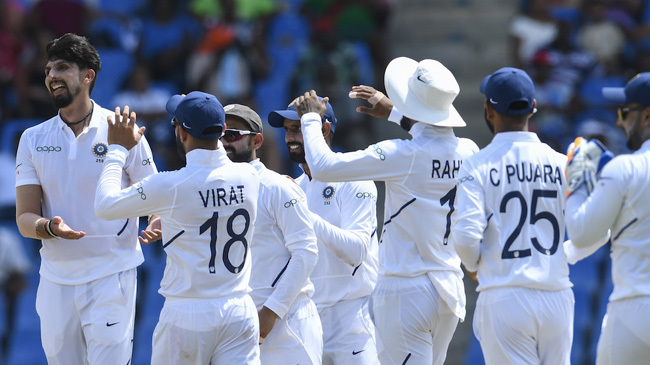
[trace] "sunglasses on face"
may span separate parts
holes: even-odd
[[[223,134],[221,138],[222,139],[229,143],[230,143],[241,140],[245,135],[254,135],[258,133],[256,132],[244,130],[230,129],[226,129]]]
[[[627,117],[630,111],[638,111],[646,109],[643,107],[619,107],[618,109],[617,107],[618,118],[621,120],[625,120]]]

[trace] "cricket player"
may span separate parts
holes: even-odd
[[[442,364],[446,357],[446,352],[458,322],[465,314],[465,297],[459,258],[448,240],[451,228],[450,216],[454,213],[457,175],[464,160],[479,149],[471,140],[455,137],[452,127],[466,126],[452,104],[459,91],[459,87],[453,75],[440,62],[432,60],[415,61],[404,56],[391,61],[385,72],[385,85],[390,98],[399,112],[410,119],[411,140],[385,140],[360,151],[344,153],[332,153],[319,131],[327,125],[320,120],[325,108],[312,91],[299,98],[297,105],[305,138],[306,158],[314,178],[332,181],[352,181],[356,179],[370,179],[386,182],[385,219],[380,247],[380,276],[372,296],[374,317],[378,335],[385,349],[380,355],[381,364]],[[376,106],[385,97],[372,95],[368,100]]]
[[[138,215],[131,211],[118,220],[108,221],[95,214],[93,207],[94,193],[108,149],[107,120],[114,114],[89,98],[102,66],[97,51],[84,37],[68,33],[50,42],[46,48],[47,63],[44,72],[44,83],[59,111],[56,116],[24,132],[21,137],[16,158],[16,223],[23,236],[41,240],[40,280],[36,297],[36,309],[40,318],[41,342],[49,364],[125,364],[131,360],[134,328],[137,268],[144,260],[138,240]],[[139,144],[124,154],[123,173],[116,183],[120,187],[131,185],[157,172],[148,143],[143,137]],[[124,116],[135,115],[125,106]]]
[[[607,163],[606,152],[600,143],[577,141],[571,149],[572,157],[567,166],[567,181],[573,181],[571,194],[567,200],[567,230],[572,243],[579,248],[586,248],[600,240],[593,249],[603,245],[611,231],[611,248],[613,289],[602,325],[602,331],[598,342],[596,364],[600,365],[619,364],[647,364],[650,360],[650,270],[650,189],[650,73],[637,74],[624,88],[603,88],[602,92],[606,100],[618,106],[617,126],[621,128],[627,140],[627,147],[635,152],[631,154],[617,156]]]
[[[487,97],[484,104],[486,121],[495,134],[490,144],[464,162],[458,175],[456,214],[452,219],[452,231],[450,240],[468,272],[478,272],[479,294],[474,315],[474,334],[480,340],[486,364],[569,364],[573,332],[574,300],[566,257],[561,245],[565,235],[564,215],[566,184],[563,171],[567,158],[539,140],[536,134],[528,131],[528,122],[536,107],[534,84],[528,75],[520,69],[505,67],[484,78],[479,90]]]
[[[309,277],[318,260],[317,244],[305,195],[300,187],[285,177],[266,168],[256,155],[263,142],[263,124],[258,114],[245,105],[232,104],[224,107],[227,127],[221,139],[229,158],[234,162],[246,162],[255,167],[260,178],[260,188],[254,236],[251,246],[252,270],[250,282],[251,296],[257,307],[260,325],[260,359],[263,364],[321,364],[323,351],[322,328],[317,309],[312,299],[314,288]]]
[[[225,125],[225,115],[223,107],[213,95],[195,91],[184,96],[175,94],[167,103],[167,110],[173,117],[172,122],[180,148],[186,152],[187,165],[180,170],[153,175],[132,186],[122,189],[120,183],[127,152],[136,146],[138,141],[133,132],[134,118],[116,118],[115,124],[109,122],[108,151],[95,198],[95,213],[103,219],[121,219],[126,216],[155,213],[161,216],[162,234],[167,261],[159,292],[166,298],[153,337],[152,364],[259,364],[259,325],[254,303],[248,293],[251,268],[250,248],[256,216],[259,187],[259,179],[253,166],[246,164],[235,164],[230,161],[219,141]]]
[[[305,147],[296,106],[292,103],[286,110],[279,110],[269,113],[268,120],[271,126],[284,128],[286,133],[285,140],[291,160],[299,163],[305,173],[295,180],[305,193],[318,243],[318,261],[311,276],[315,289],[313,300],[318,308],[323,330],[323,364],[378,364],[374,325],[370,317],[368,302],[376,282],[378,255],[376,211],[377,189],[372,181],[359,181],[339,183],[316,179],[311,175],[310,167],[305,160]],[[319,137],[331,143],[337,120],[330,105],[326,102],[323,128]]]

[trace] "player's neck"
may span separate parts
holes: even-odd
[[[90,122],[92,116],[93,104],[90,98],[80,98],[73,101],[69,106],[60,109],[60,115],[62,119],[70,128],[77,137]]]

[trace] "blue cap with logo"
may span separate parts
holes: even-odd
[[[604,87],[602,90],[602,94],[607,101],[616,104],[626,104],[637,103],[650,108],[650,72],[644,72],[637,75],[630,80],[625,87]]]
[[[167,112],[176,118],[183,129],[195,138],[204,139],[216,139],[220,137],[224,128],[225,122],[225,112],[223,107],[217,98],[213,95],[198,91],[193,91],[185,96],[177,94],[171,97],[166,104],[166,108]]]
[[[300,120],[300,119],[296,110],[295,102],[298,101],[296,97],[289,105],[286,110],[277,110],[270,112],[267,119],[269,123],[272,127],[281,128],[283,127],[285,118],[291,120]],[[332,108],[329,102],[327,102],[326,107],[326,112],[323,118],[322,117],[322,122],[330,122],[331,126],[331,131],[334,132],[336,126],[337,120],[334,113]],[[321,100],[322,100],[322,97],[317,97]]]
[[[480,86],[480,92],[484,94],[490,104],[498,113],[506,115],[516,116],[534,113],[534,104],[535,90],[534,83],[526,72],[520,69],[509,67],[504,67],[489,75],[484,78]]]

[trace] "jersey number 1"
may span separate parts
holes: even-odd
[[[242,208],[234,211],[227,221],[226,228],[228,234],[230,238],[225,244],[222,259],[225,266],[229,271],[235,274],[239,273],[244,266],[248,249],[248,244],[245,236],[249,228],[250,218],[248,211]],[[219,216],[218,212],[214,212],[212,216],[201,225],[200,230],[200,235],[210,229],[210,250],[209,273],[216,274],[215,263],[217,252],[216,244],[218,235],[217,226]],[[229,259],[229,252],[232,246],[235,242],[241,242],[244,247],[244,255],[241,264],[234,266]],[[245,220],[245,224],[241,233],[235,233],[233,229],[234,219],[241,215]]]
[[[449,206],[449,211],[446,217],[446,229],[445,234],[443,240],[443,245],[448,245],[448,238],[450,234],[451,228],[451,216],[455,209],[454,206],[454,202],[457,190],[457,186],[455,186],[440,199],[441,206],[444,206],[447,202]]]

